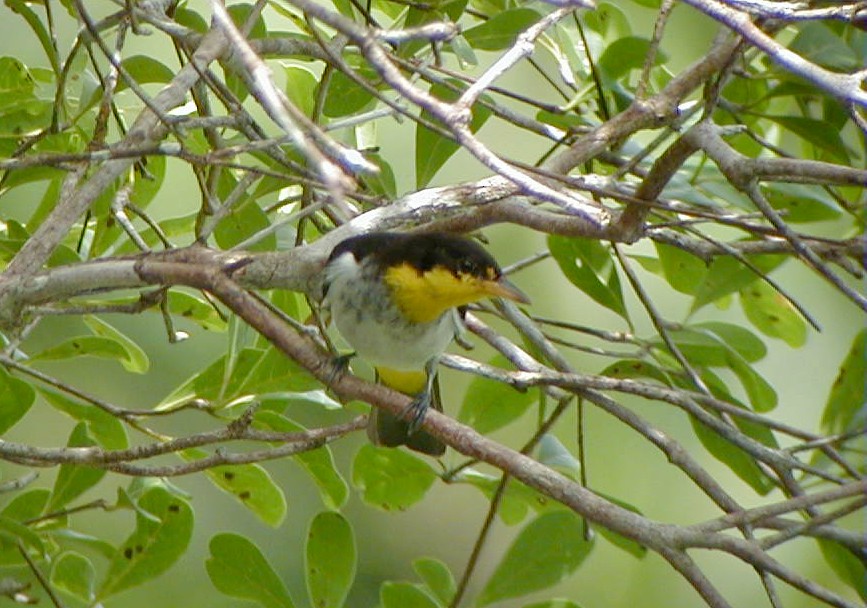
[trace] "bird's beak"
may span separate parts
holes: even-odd
[[[487,282],[487,286],[488,294],[493,297],[499,297],[504,298],[525,304],[530,304],[530,298],[515,285],[503,277],[493,281]]]

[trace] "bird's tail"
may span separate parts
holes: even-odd
[[[434,456],[444,455],[446,445],[422,429],[410,433],[410,422],[378,408],[372,408],[366,433],[373,444],[388,447],[404,445],[415,451]],[[384,385],[414,397],[426,390],[427,375],[424,370],[407,372],[383,368],[376,368],[378,379]],[[438,382],[435,378],[431,390],[431,407],[442,412],[442,407]]]

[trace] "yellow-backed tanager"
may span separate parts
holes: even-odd
[[[374,367],[380,382],[414,398],[401,418],[373,408],[367,433],[374,444],[388,446],[405,445],[413,450],[437,456],[444,453],[445,445],[426,432],[417,430],[429,405],[441,411],[436,377],[437,361],[455,337],[462,331],[465,306],[487,297],[500,297],[527,303],[528,299],[519,289],[506,280],[493,257],[475,241],[451,234],[375,232],[347,238],[334,248],[325,267],[323,283],[324,302],[337,329],[358,355]]]

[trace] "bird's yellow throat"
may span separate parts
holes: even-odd
[[[448,309],[472,303],[492,294],[491,284],[495,285],[494,276],[487,280],[467,274],[456,275],[447,269],[438,267],[422,272],[407,263],[386,269],[384,280],[392,292],[396,304],[409,321],[416,323],[426,323],[436,320]]]

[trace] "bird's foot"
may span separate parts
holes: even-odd
[[[431,392],[425,391],[416,396],[413,400],[403,411],[400,417],[408,423],[407,434],[411,435],[417,431],[421,426],[427,411],[431,404]]]
[[[331,368],[326,379],[326,385],[330,387],[337,380],[348,371],[351,359],[357,355],[354,351],[350,353],[334,357],[331,362]]]

